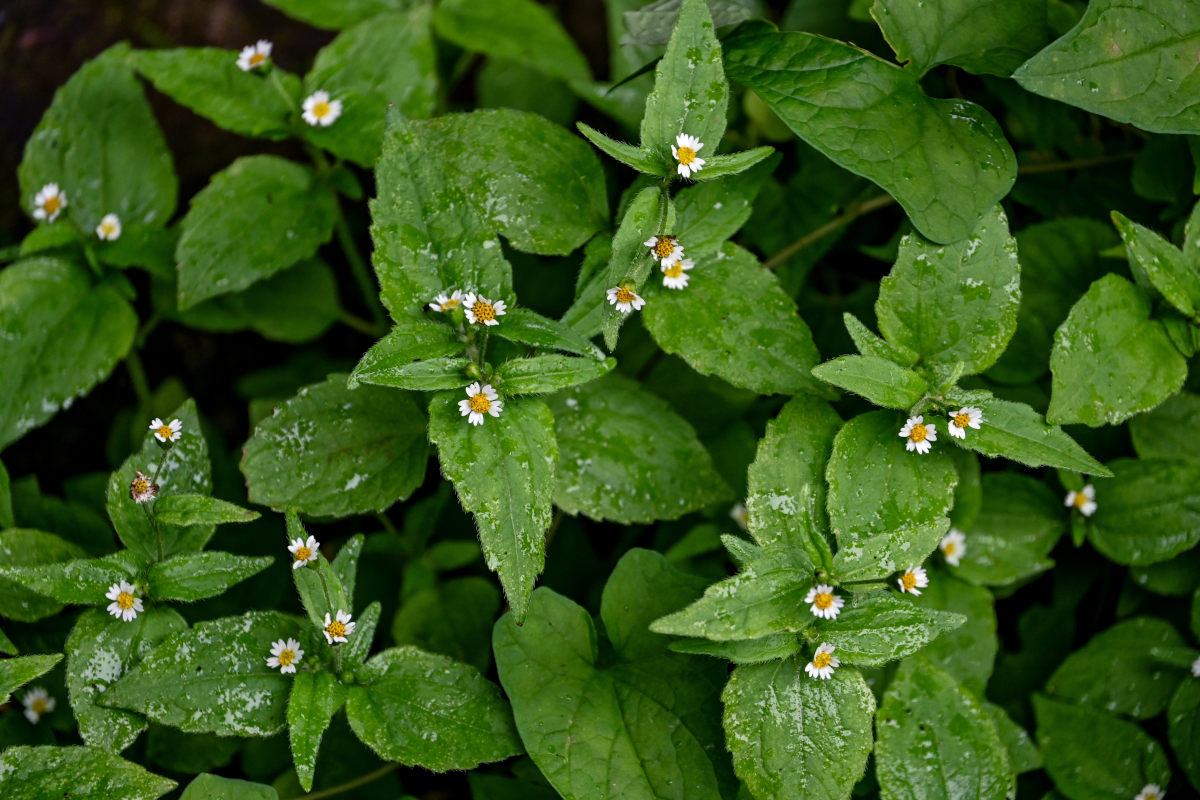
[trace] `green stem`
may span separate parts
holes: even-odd
[[[151,392],[143,365],[136,349],[131,349],[124,359],[125,364],[139,404],[142,409],[147,409],[151,402]]]
[[[370,322],[352,313],[343,311],[339,316],[339,321],[343,324],[352,329],[369,336],[376,337],[381,335],[380,330]]]
[[[160,526],[157,520],[156,508],[153,514],[147,507],[147,513],[150,519],[155,538],[158,557],[160,563],[164,557]],[[160,473],[169,452],[169,447],[164,449],[156,467],[151,483],[157,485]]]
[[[375,516],[388,533],[396,534],[398,532],[395,526],[387,516],[384,513],[380,512]]]
[[[341,794],[377,780],[399,768],[400,764],[396,763],[389,763],[371,772],[341,784],[315,792],[297,796],[288,800],[319,800]]]
[[[335,227],[338,239],[373,320],[378,336],[387,330],[386,320],[376,287],[366,263],[359,251],[351,231],[339,204],[335,216]]]

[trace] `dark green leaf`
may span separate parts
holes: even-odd
[[[437,583],[406,598],[397,612],[392,625],[392,636],[397,644],[412,644],[427,650],[439,653],[469,664],[485,674],[491,664],[491,631],[493,622],[501,610],[501,596],[494,583],[486,578],[471,576]],[[467,542],[477,556],[477,545]]]
[[[323,672],[297,672],[293,679],[287,710],[287,722],[289,730],[289,739],[298,779],[306,792],[311,791],[321,739],[333,716],[346,700],[346,690],[333,674]]]
[[[985,700],[982,704],[984,709],[992,719],[998,733],[1008,753],[1009,759],[1016,774],[1020,774],[1042,768],[1043,762],[1041,754],[1029,733],[1012,719],[1003,708]]]
[[[1140,457],[1149,459],[1168,458],[1184,458],[1200,461],[1200,438],[1191,434],[1200,428],[1200,396],[1187,392],[1181,392],[1147,413],[1134,417],[1129,424],[1134,449]]]
[[[526,308],[515,308],[507,311],[500,325],[495,327],[491,332],[502,338],[541,348],[548,348],[603,360],[603,352],[587,338],[565,324],[542,316]]]
[[[548,9],[530,0],[493,0],[484,4],[470,0],[445,0],[438,4],[434,22],[439,36],[466,49],[527,64],[548,74],[568,80],[590,80],[590,71],[586,61],[576,45]]]
[[[798,652],[802,646],[801,638],[791,634],[773,634],[758,639],[738,641],[723,641],[719,642],[707,639],[683,638],[672,641],[669,648],[675,652],[710,656],[726,659],[735,664],[758,664],[787,658]]]
[[[323,29],[336,30],[344,28],[367,19],[383,11],[402,8],[409,4],[407,0],[264,0],[266,4],[274,7],[294,18]]]
[[[513,359],[502,364],[496,370],[497,386],[506,396],[526,394],[548,394],[559,390],[592,382],[611,371],[616,364],[615,359],[600,360],[553,354],[546,354],[523,358]]]
[[[270,556],[240,556],[222,552],[184,553],[152,566],[148,573],[149,593],[151,597],[161,600],[195,601],[219,595],[232,586],[257,574],[271,565],[275,559]]]
[[[112,800],[119,797],[125,800],[154,800],[174,788],[175,782],[150,773],[138,765],[102,749],[82,746],[13,746],[0,754],[0,793],[8,800],[48,800],[52,798],[70,798],[74,800]]]
[[[1200,302],[1200,273],[1193,264],[1189,264],[1179,249],[1154,231],[1130,220],[1115,210],[1111,217],[1125,245],[1132,268],[1140,283],[1143,277],[1177,310],[1186,317],[1193,317],[1196,313],[1195,303]]]
[[[1093,545],[1108,558],[1121,564],[1144,565],[1164,561],[1194,547],[1200,540],[1200,462],[1180,459],[1120,459],[1108,464],[1116,477],[1097,485],[1097,510],[1088,529],[1088,536]]]
[[[6,567],[26,568],[38,565],[65,562],[82,557],[83,553],[79,547],[54,535],[35,530],[14,528],[0,531],[0,549],[5,555]],[[0,576],[0,616],[16,621],[31,622],[56,614],[63,609],[61,605],[48,597],[30,590],[24,578]]]
[[[12,692],[53,668],[63,658],[62,654],[53,654],[49,655],[34,655],[5,659],[0,659],[0,702],[7,703]]]
[[[1185,679],[1179,686],[1167,710],[1168,737],[1175,756],[1193,788],[1200,789],[1200,681]]]
[[[966,548],[958,567],[950,567],[957,577],[974,584],[997,586],[1011,585],[1032,577],[1054,566],[1048,555],[1067,528],[1062,501],[1042,482],[1018,473],[1004,472],[983,475],[983,506],[973,525],[965,529]]]
[[[440,357],[453,355],[463,351],[464,344],[450,325],[421,319],[415,316],[401,315],[392,330],[363,356],[349,378],[348,384],[352,389],[363,383],[401,388],[426,389],[429,370],[423,365],[432,359],[448,367],[461,361],[463,367],[468,363],[461,359],[446,360]],[[460,367],[449,372],[457,377],[465,376]],[[462,382],[446,388],[456,388],[469,382],[463,377]]]
[[[1047,425],[1042,416],[1025,404],[995,399],[975,400],[983,415],[980,429],[967,428],[965,439],[950,438],[957,444],[988,456],[1005,458],[1030,466],[1051,466],[1099,476],[1110,476],[1109,470],[1093,458],[1058,426]],[[948,421],[940,427],[948,431]]]
[[[219,499],[199,494],[178,494],[166,496],[155,503],[155,513],[160,522],[179,526],[250,522],[260,517],[259,513]]]
[[[876,666],[911,655],[944,633],[960,627],[966,622],[966,617],[960,614],[923,609],[908,599],[899,597],[889,592],[851,594],[844,609],[835,619],[818,621],[819,640],[835,646],[837,655],[843,663],[865,666]]]
[[[812,370],[815,376],[837,387],[860,395],[876,405],[888,408],[907,410],[921,400],[929,389],[927,382],[913,371],[897,365],[892,361],[874,356],[850,356],[841,357],[817,366]]]
[[[985,588],[973,586],[953,578],[944,572],[930,571],[931,582],[916,602],[922,607],[954,612],[965,617],[967,621],[962,627],[948,632],[925,647],[921,655],[957,678],[965,686],[981,697],[992,672],[999,645],[997,634],[997,621],[992,593]]]
[[[180,796],[180,800],[278,800],[278,795],[275,789],[269,786],[242,780],[227,778],[211,774],[200,774],[192,781]]]

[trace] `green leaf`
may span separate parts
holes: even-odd
[[[357,579],[358,563],[366,537],[362,534],[355,534],[343,543],[331,563],[331,567],[338,577],[345,589],[347,600],[353,602]]]
[[[577,122],[576,126],[580,133],[599,149],[617,161],[643,173],[660,177],[668,175],[668,165],[655,153],[647,148],[633,145],[612,139],[599,132],[582,122]]]
[[[356,735],[382,758],[441,772],[474,768],[478,764],[502,760],[522,751],[509,708],[497,687],[485,679],[473,667],[408,646],[385,650],[366,663],[359,676],[364,685],[350,686],[347,703],[347,716]]]
[[[138,713],[98,706],[97,701],[108,689],[169,635],[185,630],[188,624],[179,613],[170,608],[151,606],[128,622],[114,618],[102,608],[90,609],[80,615],[66,640],[66,684],[80,735],[86,744],[118,752],[128,747],[147,727],[146,719]]]
[[[178,526],[199,525],[211,525],[229,523],[243,523],[253,521],[261,516],[258,512],[240,507],[232,503],[200,494],[178,494],[165,497],[155,503],[155,513],[160,522]]]
[[[411,395],[371,386],[347,389],[345,375],[334,375],[324,382],[305,387],[259,424],[244,447],[241,469],[247,480],[251,502],[279,508],[294,507],[308,515],[340,517],[372,511],[382,511],[410,495],[423,482],[428,454],[424,433],[425,418]]]
[[[870,12],[900,60],[919,77],[938,64],[953,64],[975,74],[987,74],[1007,77],[1028,58],[1044,46],[1050,35],[1046,20],[1046,3],[1042,0],[933,0],[928,4],[915,0],[875,0]]]
[[[959,99],[930,99],[921,89],[916,76],[851,45],[807,33],[779,33],[764,23],[746,22],[724,40],[727,76],[754,91],[798,136],[845,169],[872,180],[895,197],[922,235],[937,242],[953,242],[968,237],[979,222],[1012,187],[1016,173],[1016,158],[994,119],[981,107]]]
[[[741,173],[759,163],[774,153],[774,147],[765,146],[735,153],[709,156],[703,169],[699,172],[693,173],[693,179],[700,182],[715,180],[728,176]]]
[[[497,378],[496,386],[507,396],[526,394],[545,394],[591,382],[610,372],[616,364],[615,359],[599,360],[554,354],[547,354],[509,360],[498,367],[495,374]]]
[[[471,0],[444,0],[437,5],[434,23],[439,36],[468,50],[529,65],[547,74],[567,80],[590,80],[591,74],[587,62],[575,43],[547,8],[531,0],[492,0],[484,4]]]
[[[683,133],[697,138],[705,146],[698,155],[706,160],[715,154],[725,130],[729,88],[722,62],[721,46],[716,37],[706,0],[682,0],[679,14],[664,54],[656,66],[654,90],[647,96],[641,127],[641,146],[651,151],[674,173],[677,162],[671,154],[677,135]]]
[[[702,183],[685,187],[674,195],[673,200],[677,217],[675,228],[688,256],[702,263],[718,255],[722,244],[736,234],[749,220],[752,214],[752,204],[768,184],[782,157],[775,157],[730,180]]]
[[[382,610],[381,602],[376,601],[368,605],[357,618],[355,632],[347,643],[343,653],[347,666],[356,667],[365,661],[373,643],[376,630]]]
[[[105,594],[111,585],[122,580],[132,581],[136,579],[138,567],[136,557],[129,551],[123,551],[98,559],[82,559],[60,560],[30,565],[0,565],[0,576],[37,594],[66,604],[107,605]],[[7,539],[11,542],[15,538],[8,535],[20,531],[10,531],[0,535],[0,541]],[[52,542],[50,549],[57,550]]]
[[[1092,284],[1057,330],[1050,362],[1054,383],[1046,420],[1054,424],[1083,423],[1094,427],[1106,424],[1115,425],[1138,413],[1151,409],[1181,388],[1187,374],[1187,363],[1172,344],[1160,322],[1151,317],[1151,300],[1138,288],[1118,275],[1108,275]]]
[[[274,788],[262,784],[236,779],[227,778],[211,774],[199,774],[188,786],[180,796],[180,800],[278,800],[278,794]]]
[[[1028,579],[1052,567],[1054,563],[1048,556],[1066,529],[1062,501],[1044,483],[1016,472],[986,473],[983,477],[983,502],[981,510],[973,525],[966,529],[967,545],[959,565],[952,568],[957,577],[977,585],[1008,586]]]
[[[285,727],[285,709],[291,678],[266,665],[273,640],[300,637],[300,620],[278,612],[251,611],[243,615],[199,622],[192,629],[172,634],[103,694],[104,706],[136,711],[156,722],[190,732],[206,732],[223,736],[268,737]]]
[[[628,796],[700,798],[731,796],[734,782],[721,743],[717,701],[726,666],[716,660],[700,659],[667,651],[667,640],[645,630],[649,621],[692,600],[698,592],[697,580],[674,569],[658,553],[634,549],[621,559],[608,581],[601,600],[601,620],[611,643],[602,656],[594,622],[583,608],[548,589],[537,589],[523,627],[510,612],[496,622],[493,643],[501,683],[511,700],[516,723],[531,758],[554,787],[567,800],[602,799]]]
[[[968,619],[961,614],[923,609],[907,598],[901,598],[889,592],[872,592],[864,594],[850,594],[842,611],[834,620],[822,620],[817,623],[821,641],[833,645],[840,660],[845,663],[863,666],[877,666],[911,655],[944,633],[962,626]]]
[[[0,551],[5,554],[6,568],[25,568],[58,562],[64,562],[81,557],[84,553],[78,546],[51,534],[40,531],[16,528],[0,531]],[[58,613],[63,608],[59,603],[26,587],[25,575],[9,577],[0,574],[0,616],[20,622],[33,622]]]
[[[1098,509],[1088,529],[1088,538],[1103,555],[1120,564],[1143,565],[1164,561],[1194,547],[1200,540],[1200,462],[1180,459],[1118,459],[1108,465],[1116,477],[1097,485]]]
[[[814,680],[803,671],[807,656],[801,655],[768,664],[738,666],[732,673],[722,695],[727,746],[732,754],[735,772],[755,796],[791,800],[845,800],[864,773],[872,745],[871,723],[875,712],[875,698],[860,672],[850,667],[838,668],[829,680]]]
[[[70,798],[74,800],[111,800],[116,797],[132,800],[153,800],[167,793],[176,786],[174,781],[154,775],[138,765],[102,749],[82,746],[12,746],[0,754],[0,793],[8,800],[48,800],[52,798]]]
[[[398,388],[427,389],[430,376],[428,365],[431,359],[447,367],[462,362],[462,366],[467,365],[465,359],[445,359],[441,357],[459,354],[465,346],[451,326],[438,322],[424,320],[414,316],[403,315],[398,317],[396,325],[363,356],[349,378],[348,385],[352,390],[362,383]],[[437,388],[455,388],[468,382],[460,367],[447,372],[461,378],[463,382]]]
[[[944,572],[931,572],[931,582],[916,602],[923,607],[955,612],[968,618],[963,626],[945,634],[927,646],[922,652],[922,657],[935,663],[942,669],[953,675],[966,687],[981,697],[992,672],[999,645],[997,634],[997,620],[992,593],[985,588],[972,586],[949,576]]]
[[[418,591],[404,599],[393,621],[391,632],[396,644],[411,644],[467,663],[486,674],[491,662],[491,631],[493,622],[500,612],[502,606],[500,593],[492,581],[477,575],[435,583],[432,587]],[[468,543],[475,552],[477,558],[477,549],[474,543]]]
[[[1186,458],[1200,461],[1200,438],[1190,434],[1200,428],[1200,396],[1187,392],[1182,392],[1169,398],[1159,406],[1130,420],[1129,426],[1134,449],[1141,458],[1152,459]]]
[[[830,391],[810,373],[820,360],[810,330],[797,313],[794,302],[783,292],[774,274],[763,268],[749,251],[727,242],[713,260],[698,263],[685,290],[673,291],[651,286],[643,313],[644,324],[664,351],[680,356],[699,373],[719,377],[734,385],[762,394],[811,394],[830,397]]]
[[[214,48],[174,48],[131,52],[128,57],[130,64],[157,89],[220,127],[241,135],[279,140],[289,137],[292,133],[301,99],[299,79],[273,65],[247,72],[237,66],[238,54],[232,51]]]
[[[906,410],[917,404],[930,388],[927,382],[914,372],[885,359],[874,356],[850,356],[841,357],[817,366],[812,370],[815,376],[837,387],[860,395],[876,405],[888,408]]]
[[[603,360],[603,352],[587,338],[563,323],[540,315],[529,309],[519,307],[507,311],[500,325],[492,329],[492,334],[511,341],[518,342],[536,347],[553,349]]]
[[[1143,277],[1177,310],[1186,317],[1193,317],[1196,313],[1195,303],[1200,302],[1200,273],[1194,264],[1189,264],[1180,251],[1167,240],[1152,230],[1134,222],[1115,210],[1111,217],[1125,245],[1131,267],[1141,283]]]
[[[853,315],[847,312],[842,315],[847,331],[859,352],[863,355],[886,359],[902,367],[908,367],[914,365],[920,356],[905,346],[888,342],[876,334]]]
[[[1002,707],[984,700],[982,706],[991,718],[1008,754],[1010,762],[1016,775],[1042,768],[1043,762],[1041,754],[1029,733],[1014,721]]]
[[[1118,623],[1093,637],[1086,645],[1068,655],[1046,684],[1046,691],[1064,700],[1094,707],[1098,710],[1127,715],[1141,720],[1155,717],[1166,709],[1175,689],[1184,677],[1185,672],[1160,666],[1150,654],[1152,648],[1182,646],[1185,640],[1169,623],[1152,617],[1139,617]]]
[[[630,6],[636,10],[626,10],[620,16],[626,35],[620,39],[620,47],[633,50],[632,45],[647,46],[667,44],[674,24],[677,19],[682,0],[656,0],[643,5],[639,2],[616,4]],[[756,4],[747,0],[706,0],[715,30],[731,28],[742,21],[758,16],[755,12]]]
[[[1135,796],[1148,783],[1169,786],[1171,771],[1161,746],[1136,724],[1090,708],[1058,702],[1035,694],[1033,704],[1037,720],[1037,741],[1045,762],[1045,767],[1060,792],[1071,800],[1121,800]]]
[[[0,271],[0,336],[6,343],[0,351],[0,370],[5,376],[5,391],[0,394],[0,449],[12,443],[106,378],[118,361],[128,353],[138,326],[136,314],[112,282],[94,283],[86,268],[47,256],[20,261]]]
[[[443,474],[453,483],[463,507],[474,515],[488,568],[498,573],[506,596],[517,618],[523,620],[535,580],[545,564],[545,531],[549,528],[554,470],[558,455],[553,416],[543,402],[530,398],[507,401],[499,418],[488,417],[482,425],[471,425],[459,412],[457,394],[443,393],[431,399],[429,437],[437,447]]]
[[[1192,680],[1185,680],[1179,686],[1167,710],[1168,738],[1177,760],[1194,788],[1200,789],[1200,681]]]
[[[266,4],[275,7],[287,15],[318,28],[336,30],[348,27],[387,10],[402,8],[409,5],[408,0],[263,0]]]
[[[275,562],[272,556],[240,556],[222,552],[184,553],[152,566],[148,572],[149,596],[159,600],[195,601],[219,595],[232,586],[257,574]]]
[[[670,642],[670,649],[674,652],[711,656],[726,659],[735,664],[759,664],[788,658],[798,652],[802,646],[801,641],[797,636],[790,634],[773,634],[758,639],[739,641],[725,641],[719,642],[707,639],[680,638]]]
[[[2,463],[0,463],[0,528],[7,528],[15,526],[12,501],[11,484],[9,473]]]
[[[51,654],[49,655],[33,655],[14,658],[0,659],[0,702],[7,703],[12,692],[29,682],[52,669],[62,658],[62,654]]]
[[[1188,0],[1097,0],[1088,5],[1081,20],[1068,33],[1037,54],[1012,75],[1028,91],[1157,133],[1200,134],[1200,108],[1186,100],[1177,87],[1190,85],[1196,74],[1194,40],[1200,31],[1200,10]]]
[[[293,579],[302,604],[311,623],[318,628],[324,628],[326,615],[335,616],[338,611],[350,612],[353,606],[352,598],[340,576],[331,566],[324,554],[319,553],[316,561],[310,565],[292,569]],[[285,515],[288,540],[307,539],[307,532],[295,511],[289,508]]]
[[[124,225],[142,224],[164,226],[175,212],[178,187],[169,149],[136,77],[127,62],[129,46],[120,43],[83,65],[59,90],[28,141],[18,170],[22,205],[29,214],[35,193],[47,183],[57,183],[68,199],[65,215],[83,231],[92,232],[105,214],[116,213]]]
[[[438,90],[435,47],[431,32],[432,11],[428,5],[418,4],[406,11],[381,13],[348,28],[317,53],[313,66],[304,79],[304,95],[323,90],[342,103],[342,114],[333,125],[325,126],[302,125],[305,138],[337,156],[367,168],[372,167],[378,158],[388,109],[393,108],[408,119],[426,118],[434,114]]]
[[[959,684],[951,675],[920,658],[905,661],[888,687],[876,718],[878,742],[876,750],[876,772],[883,798],[898,800],[902,798],[926,799],[967,797],[992,800],[1016,796],[1015,774],[994,722],[978,699]]]
[[[213,176],[209,184],[194,197],[181,224],[181,235],[176,252],[178,264],[178,305],[182,311],[212,297],[241,290],[315,255],[318,248],[330,238],[337,209],[335,196],[330,189],[320,184],[313,169],[275,156],[261,155],[237,158],[229,167]]]
[[[579,290],[575,306],[599,306],[601,324],[595,329],[582,329],[578,324],[572,325],[584,335],[592,336],[602,328],[606,347],[611,351],[615,348],[619,329],[630,315],[618,311],[606,298],[606,289],[630,282],[640,292],[652,268],[653,258],[644,243],[648,233],[661,229],[672,230],[675,222],[673,205],[668,195],[657,187],[649,187],[640,191],[630,203],[612,240],[611,255],[606,269],[600,270]],[[570,318],[570,309],[564,319]]]
[[[555,474],[554,503],[569,514],[583,514],[595,520],[612,520],[625,524],[674,519],[729,496],[729,489],[713,467],[711,458],[691,427],[669,405],[628,378],[613,373],[591,384],[559,393],[547,400],[554,416],[560,456]]]
[[[964,374],[969,375],[984,371],[999,358],[1016,328],[1020,296],[1020,271],[1016,240],[1009,235],[1006,216],[998,205],[985,214],[966,239],[946,245],[938,245],[913,234],[903,237],[895,266],[881,284],[876,309],[880,330],[887,341],[913,349],[927,364],[952,367],[962,361]]]
[[[982,413],[983,421],[979,430],[968,428],[964,439],[950,438],[954,443],[987,456],[1006,458],[1028,466],[1051,466],[1099,476],[1110,476],[1109,470],[1093,458],[1058,426],[1048,425],[1040,415],[1026,404],[995,399],[982,400],[971,398]],[[940,426],[948,431],[948,422]]]
[[[287,710],[287,720],[291,750],[298,778],[303,789],[307,792],[311,791],[321,739],[333,716],[346,700],[347,690],[330,672],[298,672],[293,679]]]

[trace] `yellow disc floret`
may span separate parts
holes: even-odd
[[[905,590],[911,590],[916,587],[917,577],[913,572],[906,572],[900,579]]]
[[[677,237],[666,236],[659,237],[653,248],[654,255],[660,259],[667,258],[673,253],[676,245]]]
[[[910,431],[909,438],[914,442],[921,442],[927,439],[927,426],[923,424],[915,424]]]
[[[127,592],[120,592],[115,602],[123,610],[127,610],[133,607],[135,599],[131,593]]]
[[[469,405],[472,411],[480,413],[487,413],[491,406],[491,402],[485,394],[481,393],[472,396],[469,400]]]
[[[680,164],[687,165],[691,164],[696,159],[696,152],[691,147],[681,146],[676,149],[676,157]]]
[[[334,638],[343,637],[345,636],[346,630],[345,625],[341,622],[337,620],[333,620],[330,624],[326,626],[325,631],[328,635]]]
[[[832,594],[824,592],[817,594],[813,602],[820,610],[828,609],[832,604],[834,599]]]
[[[308,561],[312,556],[312,552],[310,548],[306,546],[302,546],[296,549],[294,556],[296,561]]]
[[[812,663],[815,668],[822,669],[826,667],[830,664],[832,657],[831,653],[821,651],[814,656]]]
[[[277,657],[280,666],[283,667],[291,665],[295,659],[295,652],[290,649],[283,649]]]
[[[481,300],[476,302],[472,308],[472,311],[478,323],[484,323],[496,319],[496,315],[495,310],[492,304],[484,302]]]
[[[617,301],[621,303],[631,303],[636,299],[636,295],[632,291],[623,286],[618,288],[616,295]]]

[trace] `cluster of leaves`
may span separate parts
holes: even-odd
[[[1200,475],[1198,376],[1188,370],[1200,347],[1200,107],[1195,50],[1200,14],[1189,0],[902,0],[791,2],[781,16],[746,0],[609,0],[612,82],[601,82],[552,12],[532,0],[266,0],[296,19],[337,32],[302,79],[269,59],[246,68],[222,48],[107,49],[61,87],[28,143],[18,174],[25,208],[51,183],[63,193],[0,270],[0,448],[14,444],[127,364],[139,405],[114,417],[112,473],[66,476],[63,499],[0,470],[0,607],[1,695],[29,708],[0,715],[0,794],[7,798],[159,798],[187,779],[182,798],[270,798],[303,792],[375,796],[396,764],[442,773],[467,769],[474,797],[1010,798],[1020,790],[1081,800],[1200,790]],[[139,353],[161,323],[217,334],[243,330],[296,348],[294,361],[238,377],[253,429],[228,451],[175,377],[150,390]],[[243,156],[212,177],[175,219],[179,180],[141,81],[223,129],[301,154]],[[647,237],[676,237],[695,265],[682,289],[663,284]],[[318,344],[335,323],[362,337],[357,360],[322,357]],[[704,166],[681,181],[674,146],[682,133],[703,142]],[[144,604],[130,620],[106,610],[113,585],[129,585]],[[341,104],[332,124],[308,124],[304,102],[321,91]],[[451,89],[470,74],[479,108],[450,111]],[[496,414],[467,421],[478,383],[495,391]],[[347,281],[362,289],[367,318],[346,311],[337,291]],[[304,652],[287,672],[267,663],[279,639]],[[182,423],[174,443],[144,431],[154,413]],[[57,709],[18,690],[38,680],[69,700]],[[279,558],[313,530],[325,541],[313,558]],[[872,229],[851,224],[895,202],[905,214]],[[605,300],[617,286],[646,300],[634,315]],[[458,298],[469,293],[498,312],[487,326]],[[330,618],[354,617],[344,642],[329,635]],[[357,250],[365,214],[374,250],[368,263]],[[814,592],[837,595],[833,613],[817,615]],[[121,220],[117,238],[92,233],[112,213]],[[944,433],[905,442],[913,422]],[[130,497],[142,473],[158,495]],[[924,568],[919,592],[901,575]]]

